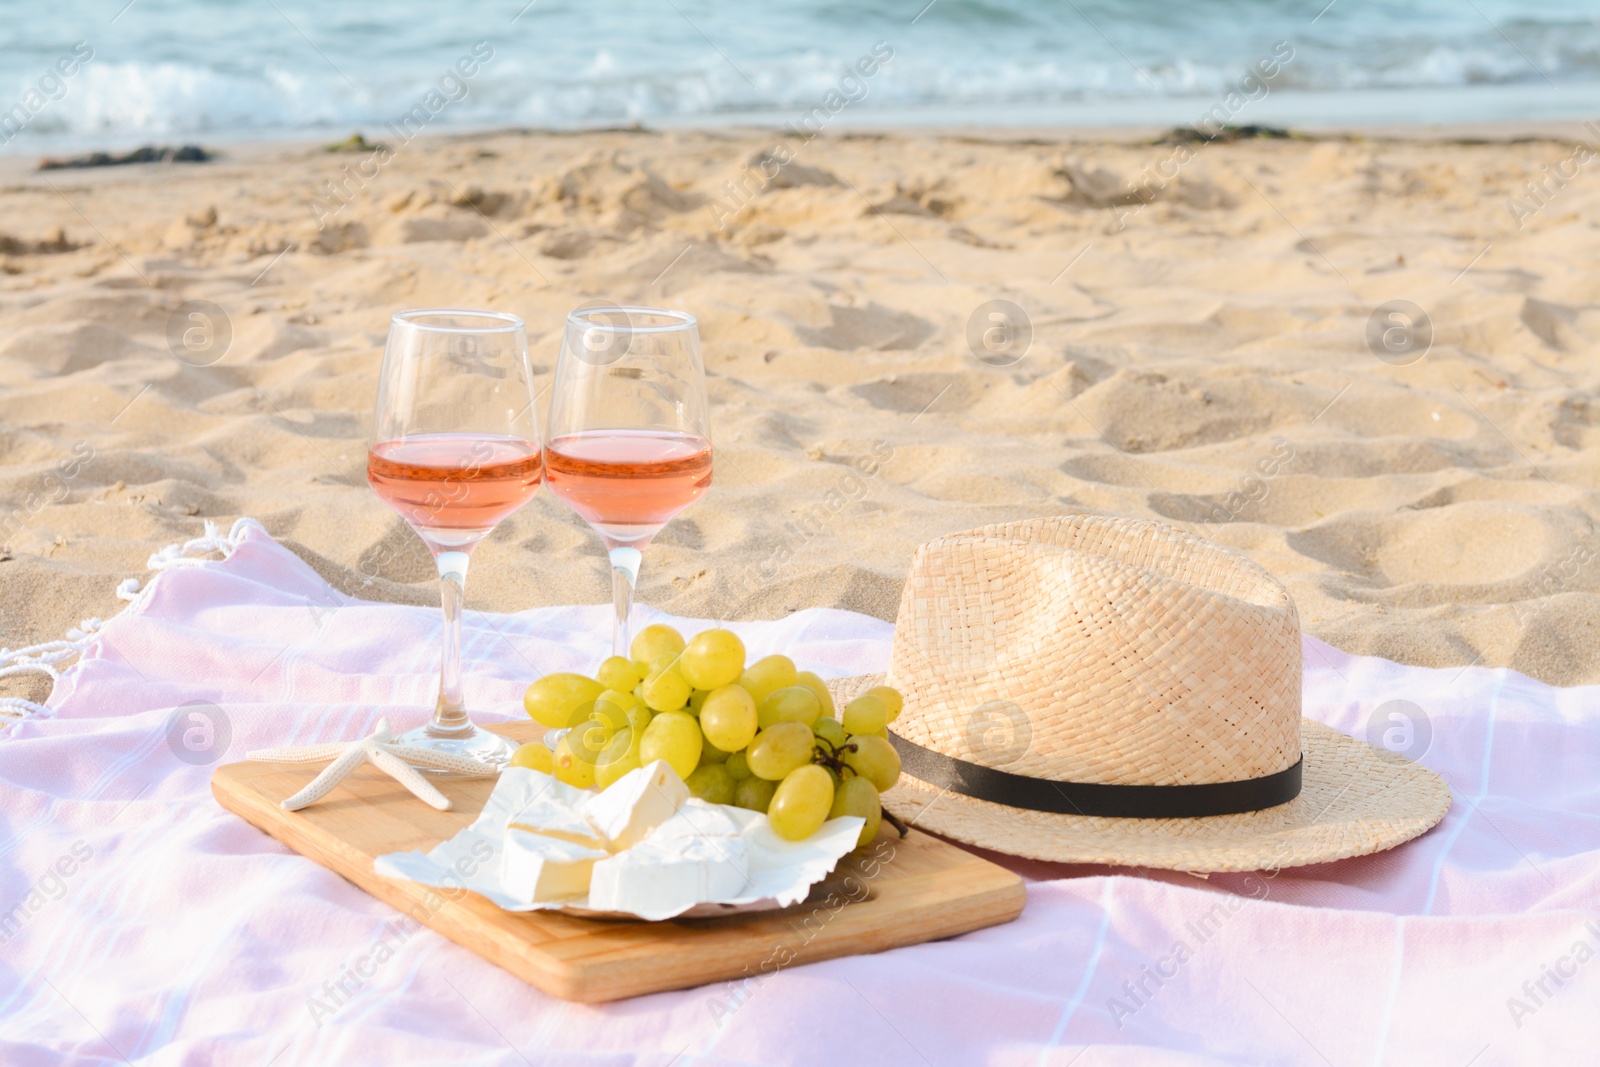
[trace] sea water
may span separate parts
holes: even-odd
[[[1317,125],[1595,118],[1600,111],[1600,5],[1569,0],[1406,0],[824,0],[474,0],[56,0],[26,3],[0,2],[0,152],[28,152],[160,142],[382,134],[382,125],[424,104],[431,129],[754,123],[781,124],[825,104],[835,128],[877,125],[1097,125],[1189,123],[1229,97],[1245,105],[1225,108],[1234,124]],[[861,60],[880,56],[871,77],[859,74]],[[1260,64],[1289,52],[1270,78]]]

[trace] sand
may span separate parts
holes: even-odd
[[[640,599],[672,613],[762,619],[821,605],[893,618],[911,551],[931,536],[1029,515],[1088,512],[1161,518],[1237,548],[1287,582],[1308,632],[1345,649],[1423,665],[1503,664],[1558,685],[1600,682],[1600,401],[1599,163],[1569,164],[1571,142],[1336,139],[1173,145],[1034,137],[866,134],[786,140],[795,157],[768,181],[757,164],[780,138],[768,132],[620,132],[419,138],[387,159],[307,145],[237,146],[213,163],[34,173],[24,160],[0,162],[0,556],[0,641],[15,648],[121,608],[113,590],[161,546],[249,514],[344,590],[372,598],[436,604],[432,567],[419,542],[365,487],[365,440],[389,313],[405,306],[483,306],[525,316],[537,372],[548,381],[567,309],[600,299],[687,308],[701,320],[717,450],[715,487],[663,532],[646,556]],[[609,583],[597,539],[546,493],[478,549],[468,592],[471,607],[496,611],[606,599]],[[1366,335],[1375,308],[1394,299],[1420,304],[1432,322],[1432,347],[1377,356]],[[221,306],[232,334],[225,353],[168,343],[175,308],[197,299]],[[996,299],[1026,310],[1032,342],[988,350],[968,320]],[[1523,187],[1548,167],[1575,174],[1536,212]],[[347,203],[328,198],[327,180],[345,181]]]

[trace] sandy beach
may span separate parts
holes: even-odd
[[[436,603],[435,575],[422,545],[365,485],[366,436],[389,314],[407,306],[508,309],[526,318],[536,371],[548,382],[566,311],[592,301],[660,304],[700,318],[717,446],[714,489],[667,528],[645,558],[641,602],[690,617],[773,618],[804,607],[843,607],[892,620],[912,549],[935,535],[1033,515],[1086,512],[1160,518],[1237,548],[1288,583],[1307,632],[1344,649],[1421,665],[1504,665],[1559,685],[1600,682],[1600,404],[1596,404],[1600,179],[1567,140],[1309,139],[1198,143],[931,134],[618,133],[423,136],[388,150],[271,144],[230,147],[214,162],[35,172],[33,158],[0,160],[0,559],[0,642],[11,647],[58,637],[84,617],[117,612],[115,589],[161,547],[249,514],[348,593],[378,599]],[[476,552],[468,604],[494,611],[605,600],[609,582],[597,538],[545,493]],[[1423,308],[1431,328],[1388,317],[1369,327],[1376,308],[1399,299]],[[12,678],[7,693],[39,697],[42,685]]]

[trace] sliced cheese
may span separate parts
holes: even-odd
[[[672,817],[689,797],[688,788],[665,761],[658,760],[629,772],[599,794],[588,797],[582,804],[582,813],[594,830],[605,839],[610,849],[620,852],[631,848]]]
[[[592,871],[596,863],[609,857],[605,851],[543,834],[509,828],[505,839],[501,873],[501,884],[507,892],[527,903],[539,903],[583,896],[589,891]]]
[[[587,906],[598,910],[631,912],[649,920],[673,917],[700,903],[729,900],[738,896],[749,882],[748,856],[737,825],[713,806],[692,799],[639,844],[594,864]]]
[[[606,850],[606,840],[583,816],[572,799],[546,792],[541,794],[532,801],[514,813],[508,824],[508,829],[535,833],[593,849]]]

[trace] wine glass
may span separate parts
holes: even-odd
[[[629,618],[643,550],[671,518],[701,496],[711,484],[712,458],[704,381],[696,319],[683,312],[645,307],[583,307],[569,314],[554,378],[545,466],[550,491],[588,522],[607,547],[613,574],[613,655],[629,657]]]
[[[401,735],[398,742],[469,757],[497,767],[506,765],[514,748],[510,741],[473,725],[463,704],[460,645],[465,580],[472,550],[503,520],[532,499],[542,479],[542,458],[534,391],[523,321],[515,315],[475,310],[425,309],[398,312],[393,316],[382,366],[368,466],[368,482],[381,500],[410,525],[431,551],[440,574],[443,632],[439,695],[430,723]]]

